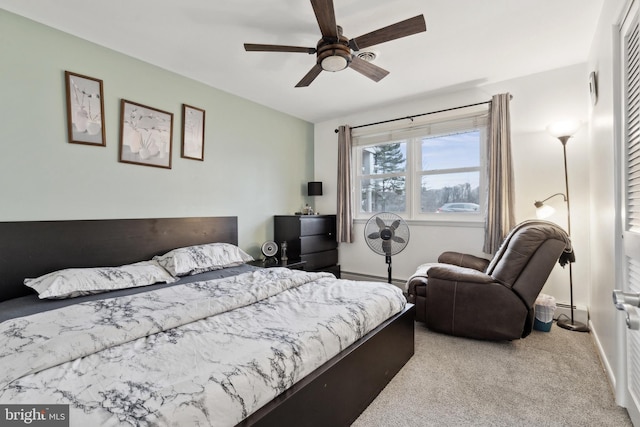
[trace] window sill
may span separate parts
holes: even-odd
[[[408,225],[417,226],[440,227],[477,228],[484,228],[484,219],[480,218],[481,219],[405,219],[405,221]],[[354,224],[365,224],[370,218],[358,218],[354,220]]]

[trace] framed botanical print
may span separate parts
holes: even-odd
[[[204,161],[204,143],[205,121],[205,110],[195,107],[183,104],[183,117],[182,136],[181,157],[196,160]]]
[[[121,104],[121,116],[119,162],[171,169],[173,118],[173,113],[164,111],[130,101],[122,99]]]
[[[65,70],[67,113],[68,141],[72,143],[101,146],[106,146],[104,115],[103,88],[103,84],[102,80],[70,72]]]

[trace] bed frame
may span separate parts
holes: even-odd
[[[73,267],[116,266],[149,259],[178,247],[214,242],[238,243],[237,217],[191,217],[173,218],[0,222],[0,301],[16,298],[33,292],[22,283],[25,277],[35,277],[60,269]],[[352,423],[414,354],[414,307],[408,304],[404,311],[391,318],[243,421],[238,425],[281,426],[345,426]]]
[[[0,222],[0,301],[10,299],[29,294],[31,290],[23,285],[23,278],[31,278],[65,268],[76,267],[117,266],[150,259],[178,247],[214,242],[238,244],[237,217],[195,217],[189,218],[127,219],[12,222]]]

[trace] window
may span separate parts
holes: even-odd
[[[367,218],[374,212],[388,211],[398,213],[409,219],[458,220],[463,219],[482,220],[484,187],[484,153],[487,125],[487,106],[480,111],[468,112],[457,117],[429,117],[421,123],[412,123],[410,128],[381,129],[354,129],[354,158],[357,162],[354,172],[355,210],[356,217]]]
[[[481,134],[479,130],[473,130],[468,132],[430,137],[421,139],[420,200],[420,213],[461,212],[469,212],[478,213],[480,201],[480,138]]]
[[[406,174],[407,170],[406,153],[406,141],[400,141],[361,148],[360,155],[362,168],[361,191],[361,212],[376,212],[380,211],[405,212],[407,207],[406,192]]]

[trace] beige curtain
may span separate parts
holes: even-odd
[[[515,226],[514,207],[515,199],[511,147],[509,102],[511,97],[509,93],[492,96],[489,123],[489,136],[487,157],[488,165],[488,180],[487,213],[485,223],[485,233],[483,251],[488,254],[494,254],[509,231]]]
[[[351,175],[351,163],[352,143],[351,128],[346,125],[338,127],[338,156],[337,199],[337,233],[338,242],[342,242],[349,243],[353,242],[353,223],[352,200]]]

